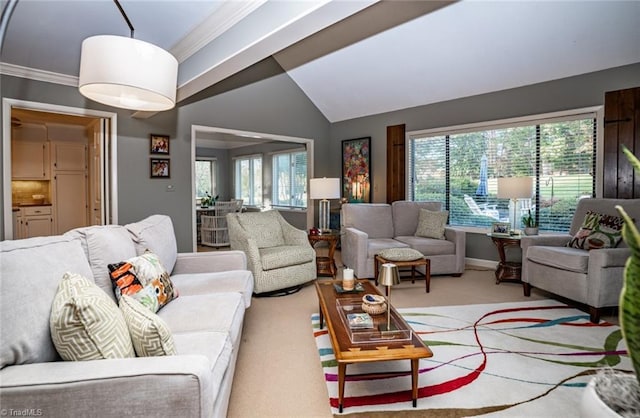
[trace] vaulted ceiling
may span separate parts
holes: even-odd
[[[280,0],[230,1],[120,0],[135,29],[134,37],[155,44],[172,52],[179,61],[178,101],[183,100],[272,55],[327,118],[332,122],[542,82],[640,62],[640,1],[474,1]],[[21,0],[12,8],[13,1],[2,0],[3,15],[13,11],[4,35],[0,61],[1,73],[74,85],[77,81],[81,43],[86,37],[101,34],[129,36],[129,29],[112,0],[51,1]]]

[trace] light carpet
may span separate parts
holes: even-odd
[[[410,366],[409,361],[399,361],[348,365],[343,414],[364,413],[380,411],[416,411],[416,416],[445,417],[486,416],[495,417],[576,417],[584,386],[599,367],[610,367],[620,370],[632,370],[619,327],[609,323],[592,324],[586,313],[552,300],[424,308],[407,308],[398,310],[434,353],[433,358],[420,360],[418,405],[412,409]],[[326,327],[320,331],[318,314],[311,316],[315,339],[322,364],[333,414],[338,414],[338,389],[337,366]],[[357,374],[400,370],[398,376],[375,378],[362,377]]]

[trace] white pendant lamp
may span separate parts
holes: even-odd
[[[163,111],[175,107],[178,63],[174,56],[158,46],[133,38],[133,28],[119,3],[115,1],[131,30],[131,38],[103,34],[85,39],[82,44],[79,78],[79,90],[82,95],[97,102],[116,107],[144,111]]]

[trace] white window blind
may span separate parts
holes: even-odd
[[[408,157],[409,193],[410,198],[417,201],[434,200],[442,202],[444,207],[450,211],[449,223],[453,225],[469,225],[485,227],[497,221],[510,221],[509,199],[497,199],[497,178],[502,177],[515,177],[528,176],[533,179],[533,194],[531,199],[522,199],[517,202],[516,223],[517,228],[522,228],[521,217],[529,208],[539,221],[540,229],[552,231],[568,231],[578,199],[594,195],[595,147],[596,129],[594,112],[551,118],[531,118],[527,121],[520,119],[511,126],[503,121],[493,126],[486,123],[476,129],[465,127],[461,129],[441,129],[434,133],[417,133],[410,136]]]
[[[306,191],[307,177],[307,155],[306,151],[300,151],[296,152],[278,153],[273,155],[272,165],[273,175],[273,194],[272,199],[273,205],[279,206],[300,207],[306,207],[307,197]]]
[[[245,205],[258,206],[262,205],[262,197],[263,193],[262,180],[262,156],[258,155],[253,156],[239,157],[234,159],[235,171],[235,175],[234,179],[235,185],[235,197],[238,199],[243,199]]]

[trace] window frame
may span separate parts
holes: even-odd
[[[530,115],[518,117],[442,127],[424,129],[407,132],[405,138],[406,142],[405,153],[405,194],[409,200],[413,200],[413,184],[411,164],[413,159],[411,141],[417,138],[443,136],[482,131],[544,124],[591,118],[595,119],[595,136],[594,187],[593,192],[596,197],[602,195],[602,178],[604,159],[603,151],[604,135],[604,106],[592,106],[591,107],[572,109],[564,111]],[[467,225],[455,226],[470,232],[487,232],[485,227]],[[449,193],[448,176],[447,171],[447,193]],[[532,200],[536,200],[540,197],[536,195]]]
[[[206,161],[211,163],[211,183],[212,187],[211,194],[212,198],[218,194],[217,189],[218,166],[216,157],[195,157],[194,174],[194,185],[196,202],[199,206],[202,196],[198,196],[197,191],[197,186],[195,183],[197,180],[197,163],[199,162]]]
[[[271,200],[272,206],[280,208],[301,209],[306,209],[308,200],[307,196],[308,174],[308,154],[306,149],[302,148],[298,148],[296,149],[284,150],[271,153],[272,188],[271,193]],[[292,157],[297,154],[303,154],[305,157],[305,162],[304,173],[305,179],[303,183],[304,186],[303,193],[302,205],[297,205],[291,204],[293,199],[291,191],[289,195],[289,204],[285,205],[275,202],[277,201],[276,197],[279,191],[278,187],[279,183],[277,178],[276,165],[275,161],[278,156],[288,155],[290,163],[289,168],[290,182],[289,186],[291,190],[295,190],[295,159]]]
[[[242,195],[242,186],[239,182],[240,177],[241,177],[239,172],[240,168],[239,164],[243,161],[248,161],[250,174],[249,175],[249,200],[244,202],[244,206],[261,207],[264,203],[264,160],[262,154],[252,154],[248,155],[236,156],[232,158],[233,162],[234,197],[237,199],[245,199]],[[260,188],[261,192],[259,198],[259,202],[256,202],[256,195],[254,161],[260,160],[261,169],[260,170]]]

